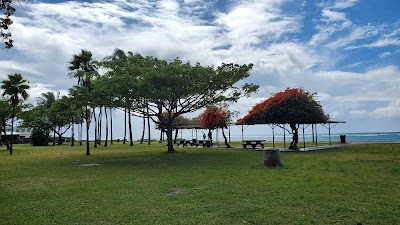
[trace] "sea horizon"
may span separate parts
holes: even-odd
[[[346,142],[400,142],[400,132],[348,132],[346,133],[331,133],[329,136],[329,133],[318,133],[317,136],[313,135],[308,133],[304,134],[304,139],[302,133],[299,133],[299,142],[303,142],[305,140],[306,142],[313,141],[314,137],[314,141],[323,142],[341,142],[341,136],[345,136]],[[271,135],[248,135],[244,134],[243,139],[250,140],[260,140],[272,141],[273,139],[278,142],[286,140],[290,142],[293,135],[289,134],[284,135],[281,133]],[[242,139],[242,135],[230,135],[230,142],[231,141],[241,141]],[[220,140],[222,139],[222,135],[219,135],[218,139]],[[229,135],[227,134],[227,138],[229,138]]]

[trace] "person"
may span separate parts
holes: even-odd
[[[206,134],[204,132],[203,134],[203,140],[207,139],[206,138]]]

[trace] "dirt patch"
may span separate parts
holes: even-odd
[[[92,166],[100,166],[100,164],[80,164],[82,165],[78,165],[81,166],[87,167]]]
[[[171,187],[171,192],[166,193],[165,195],[168,196],[175,196],[179,194],[183,193],[184,189],[176,187],[172,188]]]

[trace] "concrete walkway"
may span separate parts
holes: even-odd
[[[327,145],[311,147],[301,148],[297,150],[290,149],[286,148],[276,148],[278,149],[282,152],[299,152],[314,151],[337,148],[348,145],[349,144],[338,144],[336,145]],[[245,150],[256,151],[261,151],[267,149],[272,149],[272,147],[268,147],[263,149],[261,148],[256,148],[254,149],[252,148],[234,147],[229,149]]]

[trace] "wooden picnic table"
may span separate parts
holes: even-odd
[[[181,144],[183,147],[187,147],[188,144],[193,147],[194,146],[199,147],[197,146],[202,145],[204,147],[212,147],[213,145],[213,141],[211,140],[198,140],[192,139],[194,140],[179,140],[177,143],[178,148]]]
[[[248,145],[251,145],[254,150],[257,146],[258,145],[259,145],[263,148],[264,148],[265,140],[244,140],[243,139],[242,144],[245,149]]]

